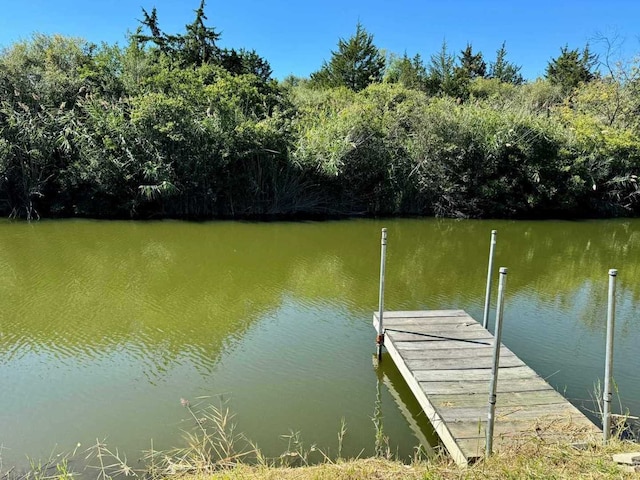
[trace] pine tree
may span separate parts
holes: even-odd
[[[474,54],[471,44],[468,43],[465,49],[461,51],[461,54],[459,58],[461,67],[470,79],[486,76],[487,66],[484,60],[481,52]]]
[[[496,55],[496,62],[491,63],[488,77],[497,79],[502,82],[518,85],[522,84],[525,81],[520,73],[521,67],[514,64],[506,59],[507,52],[506,49],[506,42],[503,42]]]
[[[398,83],[408,88],[419,90],[423,90],[426,88],[427,72],[420,55],[418,53],[411,59],[406,53],[401,57],[391,55],[384,77],[385,82],[394,83]]]
[[[156,46],[156,53],[165,55],[181,67],[209,64],[221,66],[234,75],[251,74],[255,75],[265,83],[270,79],[272,71],[269,63],[253,50],[220,49],[216,43],[220,38],[220,34],[216,32],[214,28],[204,25],[207,18],[205,11],[206,0],[201,0],[199,8],[195,10],[196,16],[193,22],[185,26],[186,33],[182,34],[167,34],[160,29],[156,7],[149,13],[142,8],[144,18],[140,21],[141,25],[132,37],[139,47],[143,47],[150,43]],[[150,35],[142,34],[143,26],[149,30]]]
[[[226,70],[235,75],[252,74],[256,76],[264,82],[268,81],[271,77],[272,71],[269,63],[255,52],[255,50],[235,49],[225,49],[220,52],[220,63]]]
[[[448,52],[446,41],[444,41],[439,52],[431,56],[430,63],[427,69],[427,91],[433,95],[442,94],[457,98],[466,98],[468,95],[468,89],[469,79],[461,67],[457,65],[456,59],[454,55]]]
[[[381,81],[385,65],[385,59],[373,42],[373,35],[368,33],[359,22],[355,34],[347,40],[340,39],[338,43],[338,51],[332,53],[332,57],[328,64],[325,60],[321,69],[311,75],[312,84],[324,87],[334,87],[345,86],[357,92],[365,88],[370,84]]]
[[[597,56],[591,53],[587,44],[581,53],[578,49],[569,50],[567,46],[561,48],[561,53],[557,58],[553,59],[548,63],[546,71],[546,77],[551,83],[562,87],[563,92],[567,93],[574,89],[581,83],[586,83],[594,79],[596,76],[593,70],[598,60]]]
[[[203,22],[208,19],[204,12],[205,4],[205,0],[201,0],[199,8],[195,11],[196,17],[192,23],[186,26],[186,34],[180,37],[178,44],[182,43],[182,53],[185,63],[192,65],[201,65],[214,62],[219,58],[219,49],[215,43],[220,39],[220,34],[215,31],[213,27],[207,27]]]
[[[186,35],[173,35],[163,32],[159,26],[157,12],[155,6],[150,14],[143,8],[143,19],[139,22],[150,31],[151,35],[143,35],[141,27],[132,38],[141,46],[152,43],[157,47],[157,51],[165,55],[184,66],[189,65],[200,65],[219,62],[219,49],[216,44],[220,37],[213,27],[207,27],[204,23],[207,18],[204,12],[205,0],[201,0],[199,8],[195,11],[196,17],[192,23],[186,26]]]

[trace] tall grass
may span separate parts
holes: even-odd
[[[158,451],[151,445],[134,468],[123,453],[99,440],[85,450],[76,449],[68,453],[52,453],[47,460],[31,462],[26,472],[4,467],[0,459],[0,480],[36,480],[84,478],[103,480],[129,477],[150,479],[183,478],[203,480],[247,478],[344,479],[369,478],[379,480],[407,478],[436,479],[452,479],[553,478],[562,479],[585,478],[624,478],[625,472],[610,459],[613,453],[637,451],[640,447],[637,443],[615,437],[605,447],[598,441],[581,445],[577,448],[568,443],[561,443],[550,439],[580,434],[571,423],[559,421],[533,425],[530,433],[524,434],[500,449],[491,457],[466,468],[457,466],[445,454],[427,460],[418,453],[410,464],[399,463],[388,449],[380,423],[380,414],[375,412],[377,454],[375,459],[342,459],[339,447],[337,457],[332,458],[314,445],[306,446],[299,431],[283,435],[288,444],[285,451],[277,458],[265,458],[257,446],[236,430],[234,416],[225,403],[193,408],[188,400],[183,400],[182,404],[192,422],[192,429],[184,432],[184,446],[166,451]],[[348,430],[343,419],[337,436],[340,445]]]

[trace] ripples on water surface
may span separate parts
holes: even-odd
[[[234,223],[47,221],[34,224],[0,222],[0,440],[4,464],[24,462],[25,455],[47,457],[55,444],[63,450],[101,438],[134,456],[151,445],[162,449],[180,444],[180,431],[190,426],[179,398],[224,397],[237,415],[238,427],[272,456],[287,448],[280,435],[299,430],[306,443],[335,451],[342,416],[347,424],[344,455],[372,454],[374,443],[373,417],[379,379],[385,432],[401,458],[410,456],[418,439],[401,413],[413,412],[424,435],[433,438],[410,395],[389,363],[378,378],[371,364],[374,334],[370,321],[377,302],[380,227],[390,228],[386,305],[388,309],[462,308],[480,320],[490,229],[499,229],[497,265],[509,266],[504,342],[580,408],[589,408],[594,383],[603,375],[607,269],[619,268],[615,377],[623,404],[636,414],[640,411],[640,386],[636,378],[640,319],[634,308],[640,296],[640,222],[633,220],[578,222],[443,221],[424,219],[306,223]]]

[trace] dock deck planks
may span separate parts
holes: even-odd
[[[384,311],[385,347],[453,459],[459,464],[467,464],[484,455],[490,378],[491,374],[494,336],[463,310],[438,310],[434,311]],[[494,451],[534,435],[552,441],[584,442],[592,439],[601,432],[592,422],[505,346],[501,345],[494,433]],[[374,312],[373,325],[377,328],[379,315]],[[557,428],[560,424],[571,428]]]

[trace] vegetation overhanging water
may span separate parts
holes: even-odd
[[[404,214],[481,218],[600,217],[639,215],[640,176],[640,70],[637,58],[615,62],[613,44],[599,59],[587,46],[581,51],[564,47],[549,63],[544,77],[525,83],[516,64],[508,60],[504,43],[489,64],[470,44],[458,56],[443,46],[426,65],[420,57],[383,56],[362,24],[351,38],[339,40],[337,51],[309,78],[272,79],[269,63],[254,51],[219,48],[220,33],[207,24],[203,0],[194,20],[181,34],[162,31],[162,12],[144,12],[140,28],[127,37],[127,45],[93,45],[81,39],[40,35],[14,44],[0,53],[0,214],[19,217],[182,218]]]

